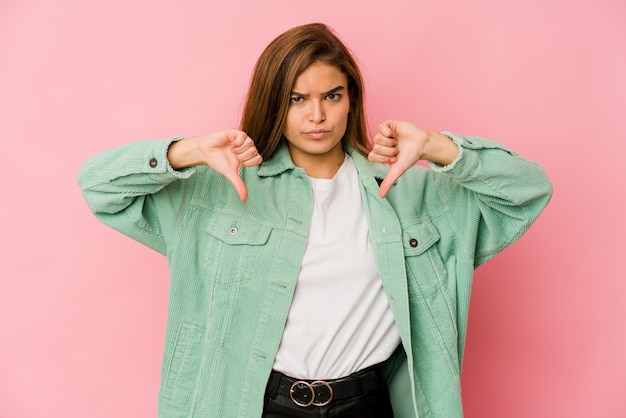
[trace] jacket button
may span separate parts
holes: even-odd
[[[238,234],[238,229],[234,226],[230,228],[228,232],[230,236],[234,236]]]
[[[418,242],[417,239],[413,238],[412,237],[409,241],[409,245],[414,248],[418,246]]]
[[[149,162],[150,167],[152,168],[156,168],[158,164],[158,160],[155,158],[151,158]]]

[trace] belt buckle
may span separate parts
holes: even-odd
[[[328,405],[332,401],[333,397],[333,390],[329,383],[325,381],[318,380],[311,383],[311,385],[314,389],[315,394],[313,405],[320,407]],[[326,387],[328,392],[326,396],[328,398],[324,401],[318,401],[317,399],[321,397],[322,393],[317,391],[316,389]]]
[[[305,381],[300,380],[293,383],[290,389],[290,397],[293,402],[297,405],[304,408],[309,406],[314,403],[315,396],[315,392],[312,385]],[[306,397],[311,397],[307,402]],[[305,400],[299,401],[301,400],[297,398],[302,398]]]
[[[300,380],[293,383],[289,391],[291,400],[297,405],[304,408],[313,405],[319,407],[328,405],[333,400],[333,390],[329,383],[324,381],[318,380],[311,383]],[[324,388],[324,387],[328,389],[325,391],[318,391],[318,388]]]

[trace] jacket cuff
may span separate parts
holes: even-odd
[[[434,163],[429,163],[430,168],[438,172],[444,172],[458,178],[465,178],[476,170],[480,163],[480,151],[488,149],[499,149],[511,155],[518,155],[503,145],[483,138],[471,136],[461,136],[445,131],[440,133],[445,135],[455,142],[459,149],[459,153],[455,160],[449,164],[444,166]]]
[[[153,180],[161,182],[167,182],[168,180],[179,179],[186,179],[192,176],[195,172],[195,167],[186,168],[179,170],[174,169],[170,164],[167,155],[169,147],[175,142],[176,142],[184,138],[182,137],[173,137],[173,138],[151,141],[152,145],[146,154],[145,168],[147,172]]]

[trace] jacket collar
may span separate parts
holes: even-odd
[[[269,177],[279,175],[288,170],[296,169],[296,167],[291,158],[286,142],[282,141],[272,157],[262,163],[257,173],[261,177]],[[373,177],[379,180],[384,179],[389,170],[388,166],[384,164],[376,163],[371,162],[352,147],[344,145],[345,150],[353,159],[361,178],[366,177]]]
[[[262,162],[257,173],[261,177],[267,177],[276,176],[286,171],[296,168],[291,158],[286,142],[283,139],[280,144],[272,156],[267,160]]]

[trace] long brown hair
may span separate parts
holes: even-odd
[[[347,127],[343,141],[364,155],[368,155],[369,147],[363,101],[363,83],[359,68],[348,49],[326,25],[319,23],[314,23],[293,28],[280,35],[269,44],[258,59],[252,77],[241,121],[241,129],[253,139],[258,150],[264,159],[270,158],[281,142],[285,128],[291,91],[298,76],[316,61],[337,67],[348,78],[348,92],[350,100],[350,110]]]

